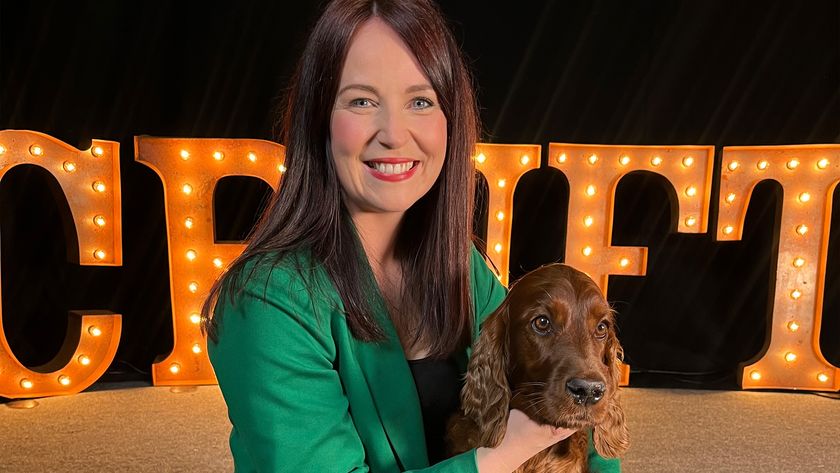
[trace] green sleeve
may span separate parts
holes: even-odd
[[[608,459],[600,456],[594,448],[593,435],[592,431],[590,428],[588,447],[589,447],[588,456],[588,462],[591,473],[621,473],[621,468],[620,459],[616,458],[612,458]]]
[[[329,320],[315,320],[312,306],[307,290],[284,270],[276,268],[267,279],[256,277],[250,281],[244,292],[236,297],[235,304],[223,303],[218,334],[218,343],[208,343],[208,352],[227,406],[233,429],[231,436],[231,449],[237,471],[367,471],[364,450],[349,413],[348,406],[337,371],[332,367],[337,353],[330,337]]]

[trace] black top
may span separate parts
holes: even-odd
[[[418,393],[423,421],[428,456],[431,465],[447,458],[445,439],[447,420],[456,412],[460,404],[460,393],[463,381],[457,365],[453,359],[438,360],[428,358],[416,360],[408,360]]]

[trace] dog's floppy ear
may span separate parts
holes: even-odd
[[[613,394],[605,401],[608,402],[606,419],[595,426],[594,435],[594,443],[596,451],[603,457],[615,458],[621,456],[629,447],[629,433],[626,425],[624,412],[621,405],[618,384],[620,379],[621,363],[623,356],[623,351],[614,332],[611,332],[604,351],[604,361],[609,367],[609,391]]]
[[[508,351],[507,331],[508,319],[508,305],[506,301],[482,324],[481,333],[471,357],[464,387],[461,393],[461,400],[465,415],[476,423],[479,429],[480,446],[495,447],[500,443],[505,434],[509,412],[510,390],[507,379]]]

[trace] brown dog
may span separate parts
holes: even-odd
[[[618,457],[629,447],[629,438],[619,397],[620,360],[623,353],[615,334],[614,315],[598,286],[585,274],[566,265],[551,264],[532,271],[516,282],[499,308],[485,321],[468,368],[466,382],[461,394],[461,412],[449,422],[448,441],[453,454],[480,446],[495,447],[503,440],[510,408],[518,409],[540,424],[580,430],[569,438],[541,452],[520,467],[516,472],[587,472],[588,430],[594,428],[594,446],[602,457]]]

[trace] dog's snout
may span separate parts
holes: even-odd
[[[599,381],[594,381],[578,378],[573,378],[566,383],[566,389],[576,403],[590,405],[595,404],[603,398],[606,388],[604,383]]]

